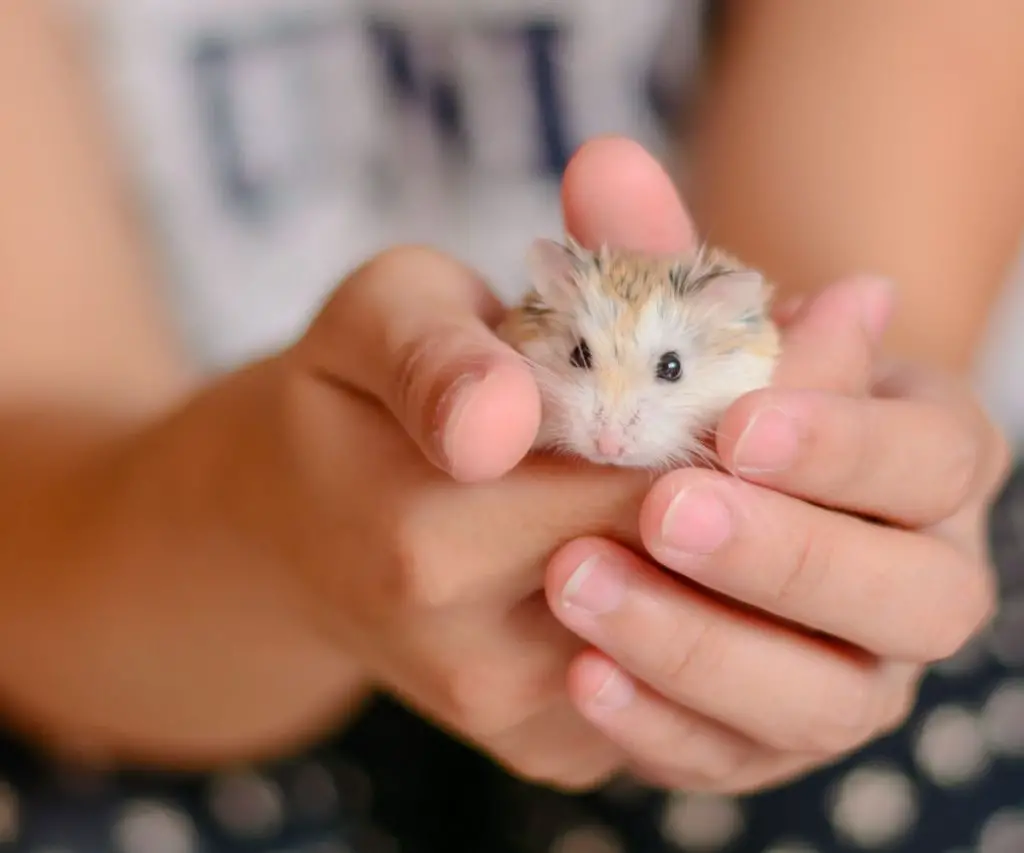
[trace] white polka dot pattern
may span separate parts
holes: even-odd
[[[114,840],[121,853],[195,853],[197,840],[195,825],[189,816],[175,807],[153,801],[136,801],[127,805],[114,827]]]
[[[314,762],[308,762],[301,765],[292,776],[291,797],[295,809],[303,818],[321,819],[328,818],[339,805],[338,791],[329,769],[322,764]]]
[[[585,825],[571,829],[557,838],[551,849],[551,853],[626,853],[621,841],[611,829],[598,825]]]
[[[744,830],[744,816],[739,804],[731,798],[700,794],[673,793],[667,804],[663,818],[662,833],[668,839],[696,853],[721,850]]]
[[[998,812],[989,819],[983,827],[978,842],[978,853],[1021,853],[1024,849],[1024,811],[1007,809]]]
[[[837,833],[863,848],[877,848],[893,844],[906,835],[916,818],[916,792],[910,780],[898,770],[892,767],[877,765],[858,768],[839,781],[831,793],[832,802],[831,817]]]
[[[20,828],[20,799],[15,789],[7,781],[0,781],[0,844],[13,844],[18,841]]]
[[[210,787],[209,796],[210,810],[222,826],[231,833],[242,838],[259,838],[273,835],[279,831],[284,819],[284,805],[281,792],[277,784],[255,772],[247,770],[223,774],[214,779]]]
[[[992,749],[1010,757],[1024,757],[1024,679],[1008,679],[1000,684],[990,695],[982,711],[982,722],[985,734]]]
[[[924,721],[918,734],[915,753],[916,762],[928,776],[939,785],[951,787],[965,784],[982,776],[988,767],[989,759],[987,747],[980,723],[976,715],[961,707],[946,705],[933,710]]]

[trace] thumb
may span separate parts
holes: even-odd
[[[773,381],[774,386],[794,389],[827,391],[858,396],[868,393],[871,385],[878,345],[892,310],[892,289],[884,279],[866,276],[852,276],[836,282],[797,307],[781,306],[776,317],[782,325],[782,353]]]
[[[319,377],[375,398],[389,410],[429,460],[457,480],[471,482],[497,478],[514,466],[529,451],[540,423],[540,396],[531,372],[513,350],[494,336],[492,329],[505,310],[477,275],[447,255],[422,247],[400,247],[385,251],[354,271],[336,291],[297,348]]]

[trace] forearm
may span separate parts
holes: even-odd
[[[5,106],[0,128],[0,305],[0,399],[77,401],[87,405],[102,404],[127,414],[150,413],[186,394],[196,378],[159,292],[159,271],[149,245],[142,207],[137,207],[90,73],[69,23],[53,11],[66,5],[58,0],[13,0],[0,5],[0,100]]]
[[[0,129],[0,382],[0,701],[17,722],[60,747],[186,764],[265,752],[314,733],[324,717],[334,720],[360,679],[341,653],[315,636],[290,604],[294,598],[280,554],[255,542],[253,537],[293,518],[273,451],[274,374],[272,361],[231,377],[202,392],[161,302],[144,229],[137,227],[97,101],[74,41],[44,0],[16,0],[0,5],[0,96],[7,108]],[[243,513],[262,511],[260,523]]]
[[[968,369],[1018,245],[1024,211],[1024,51],[1024,5],[1010,0],[989,3],[820,0],[764,0],[729,4],[724,35],[712,67],[687,161],[688,193],[699,227],[712,239],[765,268],[777,280],[784,295],[807,292],[849,273],[866,272],[888,276],[898,285],[898,306],[887,344],[893,352],[961,370]]]
[[[271,752],[311,735],[340,714],[362,692],[359,672],[306,622],[293,576],[283,570],[269,520],[280,514],[278,530],[290,519],[285,454],[278,443],[281,408],[271,365],[261,365],[201,393],[165,420],[137,428],[68,412],[4,419],[0,434],[0,574],[0,692],[17,722],[61,748],[83,749],[87,754],[189,765]]]

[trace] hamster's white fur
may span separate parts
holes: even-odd
[[[778,332],[767,313],[772,289],[763,276],[722,252],[706,249],[685,256],[659,257],[604,248],[591,253],[569,239],[566,245],[539,239],[530,250],[529,263],[532,288],[520,305],[510,312],[498,333],[521,353],[534,370],[542,396],[543,416],[536,447],[576,454],[596,463],[663,469],[714,455],[700,441],[730,404],[745,393],[770,384],[779,349]]]

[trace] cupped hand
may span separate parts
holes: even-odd
[[[590,786],[624,765],[629,757],[582,717],[569,699],[564,678],[570,662],[586,645],[553,618],[543,593],[545,561],[560,544],[585,534],[600,533],[639,545],[638,512],[650,481],[646,473],[523,459],[535,437],[540,401],[532,375],[521,359],[492,333],[504,310],[475,272],[431,249],[409,246],[387,251],[358,268],[338,289],[301,341],[281,359],[284,455],[273,482],[288,484],[274,504],[297,508],[289,518],[267,521],[267,543],[295,570],[312,622],[362,665],[379,685],[522,775],[564,787]],[[563,191],[569,229],[603,229],[612,239],[658,250],[685,238],[689,226],[671,184],[656,163],[633,143],[606,139],[585,147],[566,174]]]
[[[994,585],[985,548],[985,519],[1008,465],[1007,445],[961,381],[930,370],[883,362],[877,349],[893,296],[883,282],[855,277],[828,288],[785,320],[784,353],[773,387],[747,395],[731,407],[719,425],[716,447],[727,471],[684,469],[660,477],[643,502],[640,525],[645,557],[607,538],[584,537],[561,548],[550,563],[546,591],[554,614],[589,645],[570,665],[569,689],[581,713],[625,751],[640,776],[665,786],[738,793],[787,780],[833,760],[901,724],[912,707],[924,666],[952,654],[986,622],[994,607]]]

